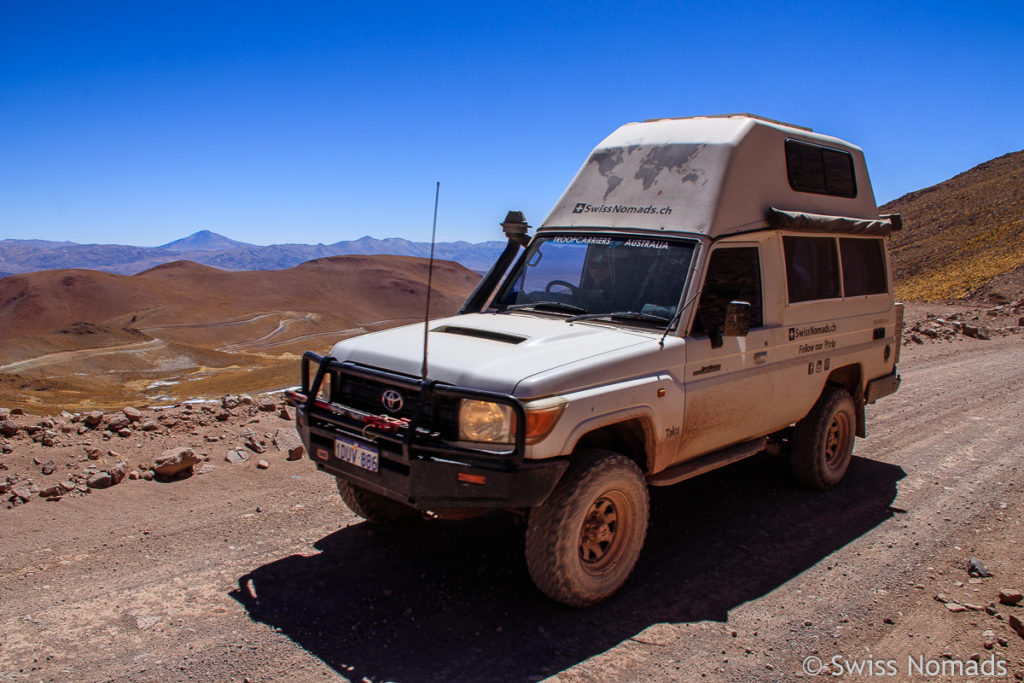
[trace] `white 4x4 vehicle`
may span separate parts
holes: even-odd
[[[614,593],[632,572],[648,525],[648,487],[673,484],[773,447],[789,451],[796,479],[820,490],[839,484],[850,462],[855,436],[865,436],[864,405],[896,390],[903,306],[894,303],[884,238],[899,225],[899,217],[879,215],[861,149],[803,128],[747,115],[656,120],[622,126],[596,147],[532,239],[521,213],[511,211],[503,224],[510,244],[456,316],[429,322],[429,363],[424,356],[424,324],[397,328],[340,341],[327,357],[305,353],[301,388],[290,392],[303,442],[317,466],[336,477],[341,497],[353,511],[372,522],[394,521],[426,512],[448,517],[496,508],[527,513],[525,549],[530,575],[545,594],[571,606],[593,605]]]

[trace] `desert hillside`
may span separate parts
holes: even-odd
[[[324,352],[338,339],[422,319],[427,281],[427,260],[396,256],[341,256],[314,260],[286,270],[231,272],[189,262],[170,262],[130,277],[88,270],[52,270],[0,278],[0,393],[7,404],[32,410],[88,408],[176,400],[228,391],[262,391],[297,383],[298,357],[306,348]],[[431,317],[453,314],[478,281],[480,276],[454,262],[435,261]]]
[[[1008,291],[1004,296],[1008,299],[1019,293],[1024,276],[1024,151],[1018,151],[985,162],[944,182],[903,196],[880,207],[881,213],[901,213],[905,228],[893,236],[890,246],[898,297],[902,298],[935,301],[963,298],[994,281]]]

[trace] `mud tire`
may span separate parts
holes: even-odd
[[[649,493],[641,471],[630,459],[611,451],[589,450],[579,454],[552,493],[543,504],[531,511],[525,539],[525,554],[530,575],[537,587],[554,600],[573,607],[584,607],[596,604],[608,598],[622,586],[634,568],[644,543],[649,517]]]
[[[853,400],[846,390],[833,386],[827,386],[809,414],[795,425],[793,437],[791,464],[793,473],[798,482],[808,487],[823,490],[831,489],[841,481],[851,462],[856,430],[856,414]]]
[[[417,510],[377,494],[358,487],[340,478],[336,478],[337,489],[342,500],[349,509],[358,516],[374,524],[394,524],[415,519],[420,515]]]

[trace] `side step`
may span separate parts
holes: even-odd
[[[653,475],[647,477],[648,483],[653,486],[665,486],[672,485],[733,463],[756,454],[766,449],[768,444],[767,436],[743,443],[690,460]]]

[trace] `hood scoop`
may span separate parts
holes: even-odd
[[[452,334],[479,338],[498,342],[511,344],[515,345],[527,341],[526,337],[490,330],[450,325],[445,325],[434,329],[430,331],[434,332]]]

